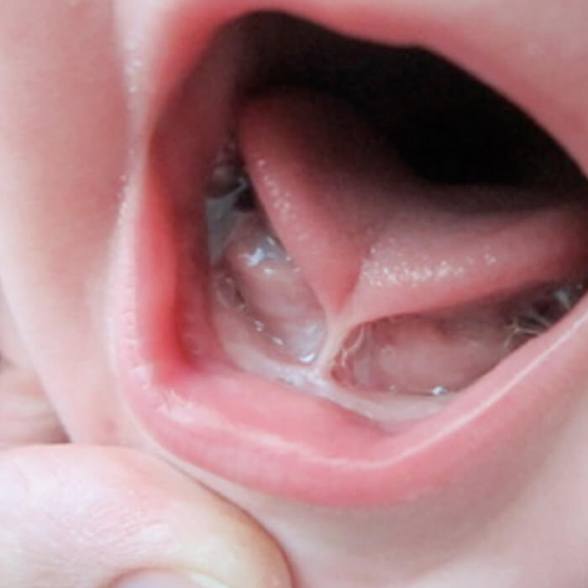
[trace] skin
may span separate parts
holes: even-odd
[[[12,587],[103,587],[143,570],[158,574],[143,586],[174,586],[158,572],[176,570],[186,582],[189,574],[211,577],[228,587],[457,588],[468,586],[508,588],[580,588],[588,583],[588,512],[583,506],[588,486],[588,399],[584,399],[588,382],[574,381],[575,408],[545,447],[539,447],[532,466],[485,496],[467,487],[421,505],[421,514],[405,507],[381,513],[347,512],[316,508],[265,497],[177,462],[147,437],[123,404],[110,363],[104,282],[110,271],[110,250],[120,210],[120,180],[129,165],[124,131],[141,104],[128,109],[123,98],[129,65],[121,48],[131,29],[126,11],[134,2],[100,0],[33,2],[3,0],[0,8],[0,234],[0,417],[10,425],[0,430],[0,548],[0,575]],[[542,90],[531,95],[522,82],[515,98],[553,130],[580,164],[588,164],[588,78],[585,74],[588,40],[579,27],[588,14],[588,2],[504,1],[428,0],[411,9],[425,23],[424,44],[434,50],[440,43],[434,31],[448,27],[453,33],[443,52],[456,59],[466,52],[470,67],[485,68],[490,82],[515,77]],[[211,4],[194,0],[192,14],[204,19]],[[145,0],[145,16],[152,17],[162,9],[158,3]],[[487,22],[482,35],[470,33],[475,20]],[[515,58],[506,59],[512,46],[528,48]],[[493,57],[480,48],[495,46]],[[328,0],[317,0],[314,4],[328,7]],[[463,504],[459,520],[452,514]]]

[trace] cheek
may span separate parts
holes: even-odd
[[[28,355],[23,347],[20,336],[0,289],[0,420],[2,424],[0,431],[0,448],[15,445],[42,443],[64,442],[65,438],[62,428],[34,372],[31,368]]]
[[[104,355],[104,322],[100,316],[109,242],[116,218],[119,187],[126,162],[127,113],[110,3],[97,1],[36,3],[6,0],[0,5],[0,55],[11,57],[0,59],[0,177],[4,178],[0,199],[0,277],[7,301],[35,369],[42,374],[45,387],[70,429],[76,429],[78,417],[86,431],[90,422],[100,422],[100,429],[108,429],[109,403],[103,401],[111,389]]]

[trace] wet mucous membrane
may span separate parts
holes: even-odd
[[[376,420],[387,419],[387,405],[396,417],[408,418],[433,414],[453,396],[464,390],[528,340],[545,332],[573,307],[587,289],[582,280],[561,284],[540,284],[515,294],[510,293],[460,307],[442,309],[425,314],[391,316],[358,325],[339,325],[329,320],[299,267],[285,249],[256,199],[250,182],[232,146],[221,151],[207,201],[210,257],[213,268],[212,291],[220,334],[225,333],[223,344],[231,359],[241,368],[327,398]],[[397,402],[403,397],[415,399],[428,398],[428,405]]]

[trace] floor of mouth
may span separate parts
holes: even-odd
[[[582,281],[539,285],[517,294],[425,315],[391,316],[333,333],[338,327],[329,321],[301,272],[275,235],[265,213],[251,206],[253,196],[245,171],[238,166],[233,169],[235,177],[207,198],[212,273],[211,292],[217,329],[230,360],[239,368],[331,400],[350,409],[378,419],[396,417],[400,420],[426,416],[442,408],[449,399],[475,382],[507,356],[530,339],[541,335],[570,310],[585,292],[586,286]],[[428,404],[410,403],[417,397],[427,399]],[[241,199],[246,199],[247,206],[240,205]]]

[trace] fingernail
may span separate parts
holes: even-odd
[[[148,571],[134,574],[126,577],[122,580],[115,584],[114,588],[228,588],[216,580],[197,574],[179,574],[171,572],[159,571]]]

